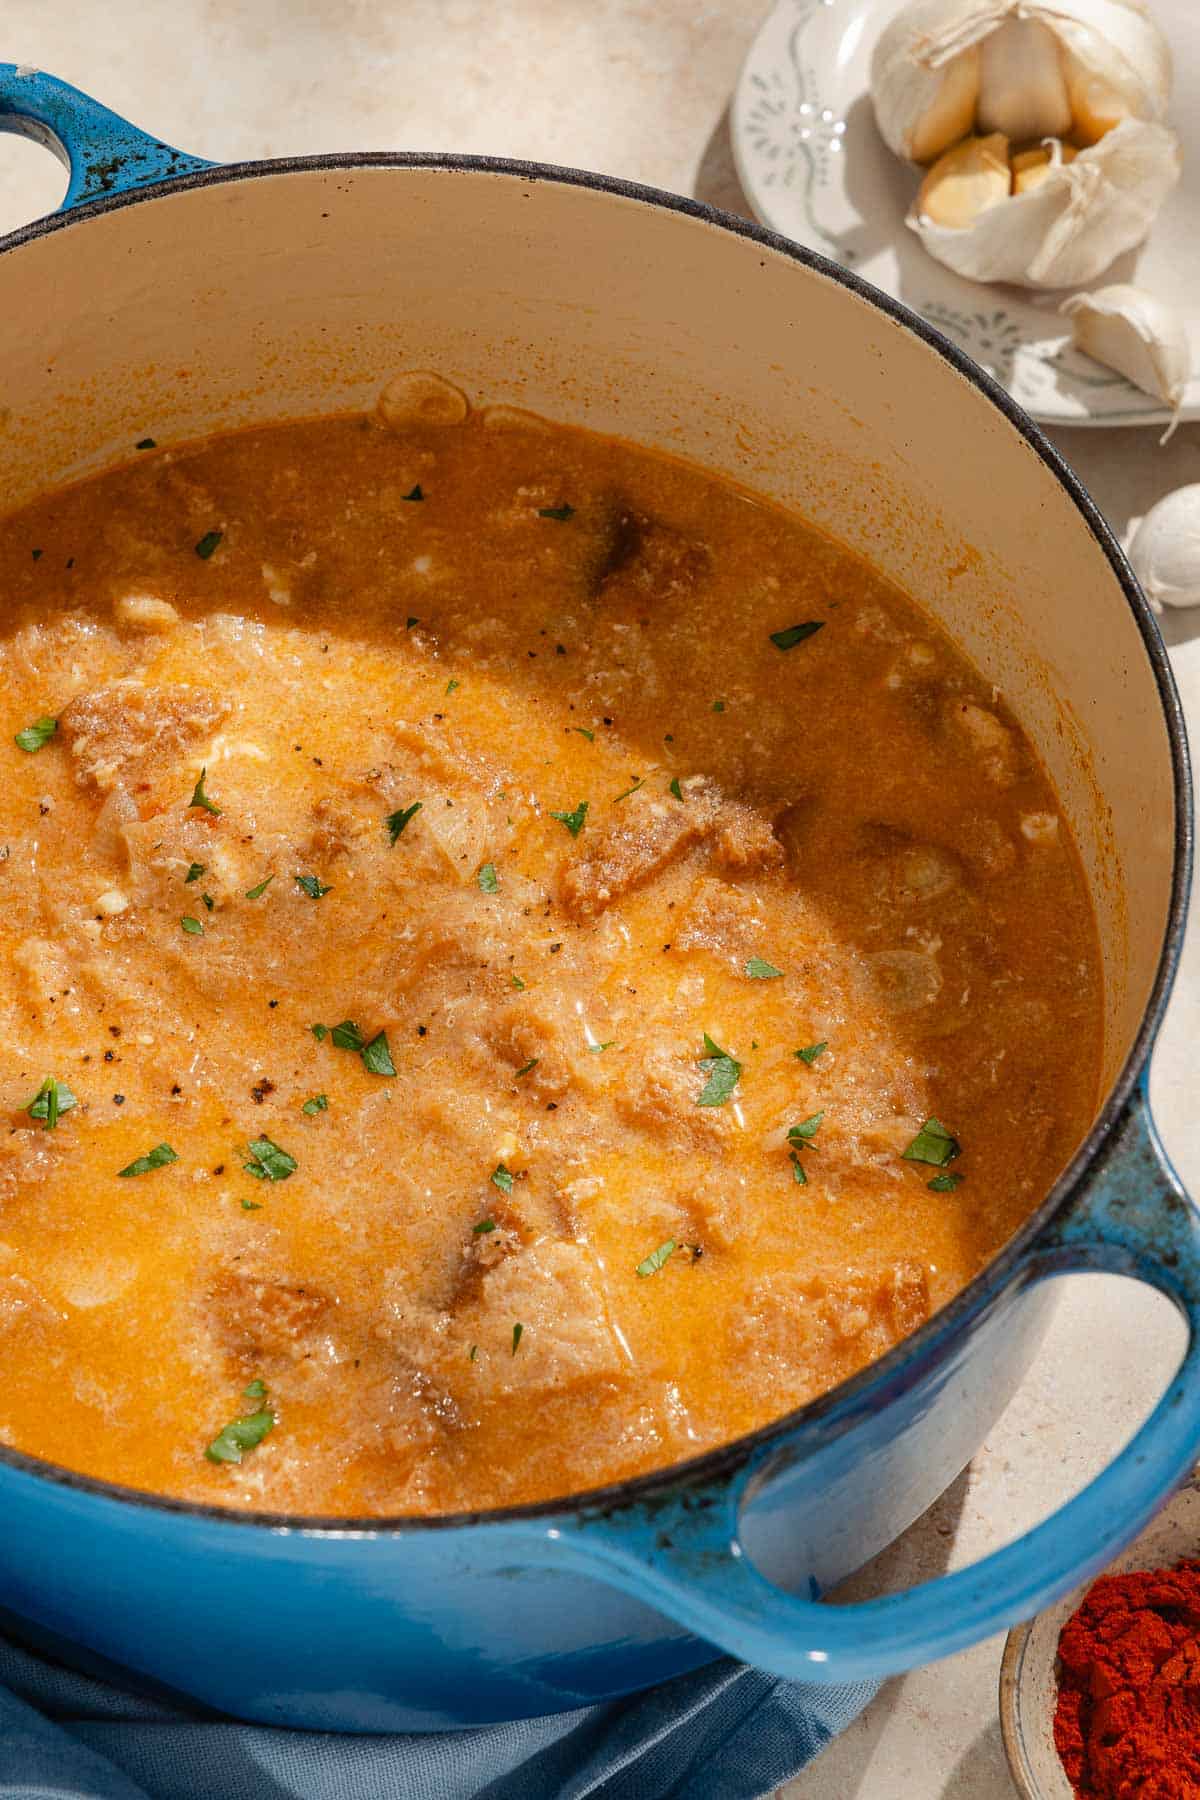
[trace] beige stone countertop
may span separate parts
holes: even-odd
[[[747,212],[729,153],[727,106],[742,57],[760,19],[753,0],[318,0],[6,0],[0,28],[0,59],[36,64],[74,82],[178,147],[219,161],[322,150],[414,148],[493,153],[575,165],[629,177]],[[937,1505],[854,1584],[864,1593],[969,1561],[1045,1515],[1116,1450],[1159,1394],[1181,1345],[1181,1330],[1165,1301],[1115,1277],[1067,1279],[1050,1335],[1028,1380],[976,1459]],[[995,1641],[887,1685],[861,1719],[786,1790],[788,1800],[1011,1800],[997,1722],[996,1687],[1001,1644]],[[1160,450],[1153,430],[1061,430],[1052,434],[1119,531],[1173,486],[1200,479],[1200,425],[1192,425]],[[1152,1090],[1161,1130],[1185,1180],[1200,1193],[1200,1127],[1189,1050],[1200,1035],[1200,930],[1194,930],[1154,1070]],[[6,230],[57,205],[66,180],[51,158],[27,143],[0,138],[0,229]],[[1195,733],[1200,725],[1200,615],[1199,611],[1168,618],[1167,636]]]

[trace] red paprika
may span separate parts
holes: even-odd
[[[1096,1581],[1059,1635],[1060,1683],[1054,1725],[1055,1743],[1067,1775],[1079,1800],[1200,1800],[1200,1562],[1183,1562],[1174,1568],[1106,1576]]]

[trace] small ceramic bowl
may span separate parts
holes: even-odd
[[[1000,1674],[999,1707],[1003,1740],[1015,1787],[1022,1800],[1074,1800],[1053,1741],[1053,1720],[1057,1694],[1057,1646],[1060,1632],[1087,1590],[1083,1586],[1008,1634]],[[1200,1471],[1178,1491],[1140,1535],[1104,1573],[1163,1567],[1200,1556]]]

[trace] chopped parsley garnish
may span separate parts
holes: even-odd
[[[730,1099],[742,1073],[741,1064],[720,1048],[708,1034],[703,1033],[704,1055],[697,1065],[706,1073],[707,1079],[704,1087],[695,1103],[704,1106],[715,1106],[724,1104]]]
[[[406,618],[406,629],[410,630],[418,624],[419,620],[418,616],[411,615]]]
[[[497,1164],[490,1177],[491,1182],[501,1191],[506,1194],[511,1194],[513,1187],[514,1176],[502,1162]]]
[[[206,768],[202,768],[191,799],[188,804],[190,808],[202,808],[215,816],[220,816],[221,809],[210,800],[205,791]]]
[[[821,1111],[810,1116],[800,1123],[792,1126],[787,1133],[787,1141],[802,1148],[810,1145],[823,1121],[825,1112]]]
[[[915,1161],[941,1168],[947,1165],[961,1154],[961,1146],[941,1122],[933,1116],[925,1121],[917,1135],[902,1153],[904,1159]]]
[[[828,1041],[822,1041],[814,1044],[796,1049],[793,1053],[795,1057],[811,1067],[828,1046]]]
[[[204,534],[195,546],[195,554],[203,560],[209,560],[221,542],[224,534],[222,530],[210,530]]]
[[[595,734],[591,729],[580,727],[570,728],[577,734],[583,736],[588,742],[594,742]]]
[[[328,1110],[328,1099],[324,1092],[311,1097],[304,1102],[301,1108],[302,1113],[308,1116],[314,1116]]]
[[[515,1078],[518,1079],[528,1074],[538,1066],[540,1059],[535,1057],[520,1068],[515,1071]]]
[[[318,900],[330,891],[332,891],[330,885],[322,884],[318,878],[310,875],[296,874],[294,878],[295,882],[307,896],[314,900]]]
[[[323,1042],[326,1037],[330,1035],[330,1028],[320,1023],[315,1023],[309,1028],[318,1042]]]
[[[406,808],[391,813],[387,818],[386,822],[391,844],[394,845],[410,821],[422,808],[423,803],[418,800]]]
[[[243,1197],[240,1203],[242,1209],[246,1211],[262,1210],[262,1204],[251,1199]]]
[[[514,989],[520,991],[524,991],[526,986],[522,978],[514,974],[511,977],[511,983]]]
[[[32,754],[41,749],[56,733],[58,726],[58,719],[47,716],[42,716],[15,734],[14,742],[25,752]]]
[[[178,1161],[177,1154],[170,1145],[164,1142],[156,1146],[145,1155],[136,1159],[118,1172],[118,1177],[125,1178],[139,1176]]]
[[[751,979],[762,980],[778,978],[782,976],[783,972],[762,958],[756,955],[751,957],[745,965],[745,975]]]
[[[212,896],[206,892],[202,892],[201,897],[202,901],[206,909],[210,912],[214,910],[215,902]]]
[[[617,1040],[607,1040],[607,1041],[591,1044],[587,1046],[589,1052],[593,1054],[599,1054],[611,1047]]]
[[[296,1171],[298,1164],[292,1156],[267,1137],[263,1136],[250,1140],[248,1148],[252,1161],[244,1165],[244,1171],[261,1180],[281,1181],[287,1179]]]
[[[61,1116],[75,1107],[78,1103],[76,1097],[68,1088],[53,1077],[48,1077],[24,1109],[31,1119],[43,1121],[45,1130],[55,1129]]]
[[[447,683],[445,690],[445,695],[449,697],[461,684],[457,678],[451,678]]]
[[[152,437],[146,437],[136,443],[135,448],[139,450],[149,450],[157,447],[156,440]]]
[[[629,797],[645,784],[645,778],[635,777],[631,786],[614,798],[612,804],[616,804]]]
[[[486,1218],[472,1226],[472,1235],[477,1236],[489,1234],[496,1230],[496,1223],[494,1219],[490,1218]]]
[[[717,700],[712,705],[712,713],[724,713],[726,705],[725,700]]]
[[[660,1245],[637,1266],[636,1272],[639,1278],[646,1278],[658,1272],[672,1256],[677,1247],[676,1239],[668,1239]]]
[[[927,1187],[932,1191],[940,1193],[945,1192],[952,1192],[961,1184],[965,1177],[961,1172],[946,1171],[940,1174],[927,1183]]]
[[[271,873],[249,890],[245,891],[245,898],[249,900],[255,900],[261,897],[274,879],[274,873]]]
[[[252,1414],[235,1419],[225,1426],[207,1447],[204,1454],[212,1462],[240,1464],[244,1454],[256,1448],[276,1424],[275,1413],[269,1408],[264,1408]]]
[[[419,483],[414,486],[410,492],[400,497],[403,501],[412,502],[422,502],[425,497],[422,489]]]
[[[185,884],[189,884],[199,879],[206,871],[206,866],[194,862],[189,865],[188,871],[185,876]]]
[[[264,1382],[257,1378],[251,1381],[243,1391],[243,1397],[256,1399],[265,1397],[267,1389]]]
[[[511,1354],[515,1357],[523,1335],[524,1327],[520,1322],[514,1324],[512,1332]]]
[[[789,1153],[794,1182],[799,1185],[807,1185],[808,1178],[799,1155],[794,1150]]]
[[[187,915],[181,917],[180,922],[182,930],[189,935],[203,935],[204,929],[202,922],[193,916]]]
[[[669,792],[678,800],[682,801],[683,798],[678,777],[673,777],[669,784]]]
[[[823,628],[825,621],[807,621],[770,634],[770,641],[781,651],[787,652]]]
[[[476,1361],[478,1352],[478,1344],[472,1344],[468,1351],[469,1361],[473,1363]]]
[[[359,1053],[364,1047],[366,1041],[354,1021],[346,1020],[331,1029],[330,1035],[333,1046]]]
[[[481,891],[488,894],[495,894],[500,886],[494,863],[488,862],[481,866],[477,875],[477,884]]]
[[[550,816],[564,825],[573,837],[578,837],[585,823],[589,805],[588,800],[581,800],[574,810],[569,812],[561,812],[551,811]]]
[[[574,516],[575,509],[567,503],[562,503],[557,506],[538,509],[538,516],[542,518],[565,522]]]
[[[368,1072],[378,1075],[394,1077],[397,1072],[392,1060],[385,1030],[380,1030],[362,1049],[362,1061]]]

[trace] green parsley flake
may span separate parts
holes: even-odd
[[[511,983],[514,989],[521,991],[525,990],[526,985],[520,977],[515,974],[511,976]]]
[[[324,1092],[313,1096],[304,1102],[301,1108],[302,1113],[308,1116],[314,1116],[328,1110],[328,1099]]]
[[[189,865],[188,871],[185,876],[185,884],[189,884],[199,879],[206,871],[206,866],[194,862]]]
[[[608,1040],[603,1042],[594,1043],[587,1046],[589,1053],[595,1054],[599,1054],[605,1051],[614,1044],[617,1040]]]
[[[204,927],[200,920],[190,915],[181,916],[180,922],[182,930],[189,935],[203,935]]]
[[[506,1194],[511,1194],[513,1187],[514,1176],[501,1161],[491,1173],[490,1180],[499,1190]]]
[[[961,1154],[961,1145],[934,1116],[925,1121],[917,1135],[902,1153],[902,1158],[938,1167],[944,1167]]]
[[[795,1057],[812,1066],[819,1057],[828,1047],[828,1041],[822,1041],[811,1045],[796,1049],[793,1053]]]
[[[253,1160],[243,1166],[245,1171],[260,1180],[282,1181],[288,1179],[299,1166],[293,1157],[267,1137],[262,1136],[250,1140],[248,1147],[249,1153]]]
[[[245,891],[245,899],[250,900],[256,900],[262,896],[274,879],[274,873],[271,873],[249,890]]]
[[[356,1024],[350,1020],[346,1020],[332,1028],[330,1032],[331,1041],[335,1047],[357,1052],[362,1051],[366,1041]]]
[[[783,972],[757,955],[751,957],[746,964],[744,972],[747,977],[751,979],[762,980],[780,978]]]
[[[295,882],[307,896],[314,900],[318,900],[333,889],[328,885],[322,884],[318,878],[310,875],[296,874],[294,878]]]
[[[468,1354],[470,1362],[474,1363],[476,1361],[478,1352],[478,1344],[471,1344]]]
[[[620,794],[616,796],[612,804],[616,804],[629,797],[645,784],[645,778],[638,777],[634,777],[632,785]]]
[[[676,1240],[668,1239],[659,1246],[637,1266],[636,1273],[639,1278],[646,1278],[656,1273],[666,1264],[677,1248]]]
[[[451,695],[455,690],[459,688],[461,684],[458,679],[452,678],[448,681],[445,691],[446,696]]]
[[[42,716],[15,734],[14,742],[25,752],[31,754],[41,749],[57,733],[58,723],[56,718]]]
[[[399,810],[388,815],[386,822],[391,844],[395,844],[409,822],[422,808],[423,803],[418,800],[406,808]]]
[[[669,784],[669,791],[677,800],[682,801],[683,798],[678,777],[673,777]]]
[[[472,1235],[477,1236],[489,1234],[496,1230],[496,1223],[494,1219],[490,1218],[486,1218],[472,1226]]]
[[[250,1415],[238,1418],[229,1423],[207,1447],[204,1454],[212,1462],[240,1464],[244,1455],[258,1446],[273,1428],[276,1422],[275,1415],[271,1409],[265,1408]]]
[[[781,651],[787,652],[815,634],[823,628],[825,621],[807,621],[770,634],[770,641]]]
[[[523,1066],[515,1071],[515,1078],[518,1079],[528,1074],[537,1067],[540,1060],[539,1058],[533,1058]]]
[[[717,714],[724,713],[726,706],[725,700],[716,700],[712,706],[712,712]]]
[[[808,1177],[798,1154],[794,1150],[789,1153],[794,1182],[799,1185],[807,1185]]]
[[[246,1211],[263,1210],[261,1203],[255,1201],[248,1198],[243,1197],[240,1203],[242,1209]]]
[[[136,443],[135,448],[139,450],[147,450],[157,448],[156,440],[152,437],[146,437]]]
[[[251,1381],[243,1391],[243,1397],[256,1399],[265,1397],[267,1391],[264,1382],[257,1378]]]
[[[220,816],[221,809],[210,800],[205,791],[206,768],[202,768],[191,799],[188,804],[189,808],[202,808],[215,816]]]
[[[511,1355],[515,1356],[521,1341],[523,1335],[524,1327],[520,1322],[514,1324],[512,1332]]]
[[[376,1075],[394,1077],[397,1072],[393,1063],[385,1030],[381,1030],[362,1049],[362,1061],[368,1072]]]
[[[410,492],[400,497],[402,500],[408,502],[422,502],[425,498],[423,491],[419,483],[417,483]]]
[[[965,1178],[963,1174],[958,1172],[949,1171],[939,1174],[927,1183],[928,1189],[938,1193],[955,1191]]]
[[[823,1121],[824,1110],[810,1116],[800,1123],[791,1127],[787,1134],[787,1142],[800,1148],[811,1147],[814,1138]]]
[[[590,742],[594,742],[595,734],[591,729],[581,727],[569,728]]]
[[[564,825],[573,837],[578,837],[585,823],[589,805],[588,800],[581,800],[572,812],[551,812],[550,816]]]
[[[201,896],[202,901],[206,909],[210,912],[214,910],[215,902],[212,896],[205,891]]]
[[[703,1033],[705,1056],[698,1060],[698,1065],[707,1075],[706,1083],[696,1101],[696,1105],[717,1106],[726,1103],[732,1095],[742,1073],[741,1064],[720,1048],[708,1034]]]
[[[195,546],[195,553],[200,559],[208,561],[222,541],[224,533],[220,530],[210,530],[204,534]]]
[[[76,1097],[68,1088],[53,1077],[48,1077],[24,1109],[31,1119],[43,1121],[45,1130],[55,1129],[61,1116],[75,1107],[78,1103]]]
[[[164,1142],[156,1146],[145,1155],[136,1159],[117,1173],[120,1178],[136,1177],[173,1163],[178,1160],[177,1154],[170,1145]]]
[[[500,886],[494,863],[488,862],[481,866],[477,875],[477,884],[481,891],[488,894],[495,894]]]
[[[316,1023],[310,1026],[311,1032],[318,1042],[323,1042],[326,1037],[330,1035],[330,1028],[320,1023]]]
[[[406,621],[406,629],[410,630],[418,624],[419,620],[418,616],[410,615]]]
[[[575,510],[572,506],[566,503],[562,503],[557,506],[538,509],[538,516],[542,518],[565,522],[574,516]]]

